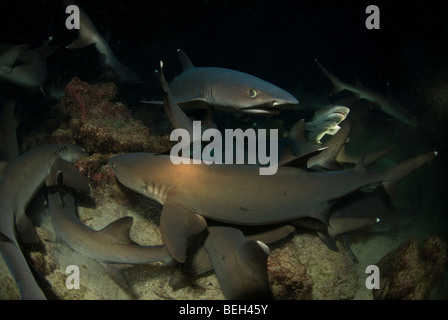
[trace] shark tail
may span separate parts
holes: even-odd
[[[80,25],[78,38],[66,47],[68,49],[76,49],[85,47],[89,45],[94,44],[98,41],[98,32],[93,24],[89,18],[84,11],[80,9]]]
[[[434,151],[414,157],[404,161],[389,169],[385,171],[386,178],[383,184],[384,188],[391,198],[398,198],[397,183],[402,179],[412,172],[418,169],[426,164],[429,165],[438,153]]]
[[[342,81],[333,74],[330,72],[323,66],[319,63],[317,59],[315,59],[315,61],[318,66],[332,83],[334,87],[333,88],[330,94],[330,95],[334,95],[341,91],[343,91],[347,87],[343,81]]]
[[[21,297],[24,300],[46,300],[46,297],[39,286],[30,269],[26,260],[17,243],[10,241],[0,241],[0,250],[4,260],[11,274],[18,286]]]

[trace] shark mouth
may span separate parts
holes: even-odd
[[[340,118],[344,119],[348,114],[347,113],[339,112],[335,112],[333,113],[328,117],[335,118]]]
[[[248,107],[240,109],[240,111],[244,113],[257,114],[277,114],[281,111],[276,106],[279,104],[275,102],[273,103],[272,103]]]
[[[271,108],[269,107],[249,107],[251,108],[247,108],[241,109],[241,112],[245,113],[254,114],[277,114],[281,111],[280,110]]]

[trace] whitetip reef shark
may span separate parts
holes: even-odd
[[[330,105],[316,110],[311,120],[311,121],[305,123],[305,128],[307,132],[307,140],[311,142],[311,143],[320,144],[322,139],[326,134],[333,135],[337,133],[340,128],[339,124],[344,120],[345,120],[350,111],[350,109],[344,106],[334,106]]]
[[[140,76],[120,63],[113,53],[107,42],[99,33],[90,19],[84,11],[80,7],[80,24],[79,35],[77,39],[67,46],[68,49],[75,49],[94,44],[97,51],[100,57],[101,63],[103,67],[110,68],[116,76],[117,80],[125,82],[139,82]]]
[[[331,205],[333,201],[368,184],[380,182],[392,189],[399,180],[426,163],[430,163],[437,153],[431,152],[407,160],[389,169],[381,171],[370,171],[365,168],[362,157],[358,164],[352,169],[348,170],[324,172],[314,172],[295,167],[280,166],[275,175],[265,176],[259,175],[257,167],[244,165],[196,164],[182,164],[174,165],[169,156],[150,153],[133,153],[114,156],[109,160],[109,164],[121,184],[134,191],[155,200],[163,205],[160,223],[162,238],[169,252],[175,260],[182,262],[186,261],[187,238],[202,231],[207,227],[204,218],[231,224],[246,225],[266,225],[290,221],[306,217],[314,218],[328,224]]]
[[[138,264],[146,264],[160,261],[167,264],[173,261],[173,260],[166,250],[163,244],[151,246],[142,246],[134,242],[129,235],[133,222],[133,218],[128,216],[114,221],[100,230],[94,230],[80,221],[77,214],[77,207],[73,195],[69,192],[65,192],[61,186],[56,185],[54,190],[49,192],[48,199],[50,213],[57,240],[64,243],[73,249],[85,255],[98,261],[121,286],[127,288],[126,282],[120,271],[123,268]]]
[[[87,155],[83,148],[75,145],[65,144],[53,144],[32,149],[7,164],[0,177],[0,251],[6,264],[18,287],[22,299],[45,299],[45,296],[35,280],[19,245],[19,241],[28,244],[39,244],[39,239],[30,219],[26,216],[25,211],[29,203],[38,190],[42,187],[48,177],[54,176],[56,172],[60,171],[71,178],[67,180],[71,188],[86,192],[90,190],[89,186],[72,163]]]
[[[269,284],[267,268],[267,261],[270,250],[265,243],[254,240],[247,240],[243,233],[239,230],[231,227],[216,226],[214,227],[208,227],[209,234],[205,242],[205,247],[218,279],[222,291],[226,299],[234,300],[245,299],[273,299],[273,295]]]
[[[334,87],[331,93],[331,95],[335,94],[343,90],[349,91],[357,96],[361,99],[365,99],[378,105],[381,110],[402,122],[408,125],[416,127],[418,125],[417,118],[413,115],[401,105],[395,101],[369,89],[361,85],[354,85],[348,84],[342,81],[330,72],[315,59],[318,66],[332,83]]]
[[[294,96],[282,89],[268,82],[249,74],[229,69],[214,67],[195,67],[183,50],[178,49],[178,55],[182,65],[183,72],[174,78],[169,84],[169,88],[177,104],[182,108],[212,108],[216,110],[240,113],[263,114],[278,114],[284,106],[291,105],[297,105],[299,102]],[[142,101],[143,103],[156,104],[162,104],[162,101]]]
[[[186,278],[194,278],[199,277],[208,273],[214,269],[213,265],[207,252],[206,246],[201,246],[188,260],[185,267],[176,271],[171,278],[169,285],[175,290],[179,289],[187,283]],[[265,231],[248,234],[243,231],[245,239],[257,242],[262,242],[259,244],[268,255],[268,250],[263,246],[273,244],[288,237],[295,231],[295,227],[287,224]],[[226,231],[223,226],[207,226],[209,234],[207,235],[208,247],[214,246],[213,242],[218,242],[220,246],[225,246],[223,251],[228,252],[240,248],[241,241],[222,241],[216,234],[209,239],[209,235],[218,228],[222,227],[220,234],[230,236],[231,233],[236,234],[237,238],[241,239],[240,230],[236,231]],[[231,272],[236,274],[251,272],[255,272],[250,263],[239,263],[235,264],[227,259],[224,260],[219,258],[215,260],[215,264],[222,263],[221,271],[224,267],[225,272]],[[258,253],[259,258],[253,262],[262,266],[256,268],[260,274],[254,276],[249,274],[248,279],[261,278],[260,286],[263,282],[265,271],[262,267],[265,263],[263,254]],[[244,283],[237,274],[235,277],[226,287],[242,288],[236,291],[246,290]],[[245,250],[240,250],[239,257],[240,262],[247,258]],[[261,292],[266,292],[267,285],[262,285]],[[234,226],[228,226],[225,228],[234,229]],[[235,292],[231,288],[229,292]],[[228,280],[232,277],[225,278]]]
[[[47,76],[47,72],[45,58],[56,49],[52,47],[47,47],[52,38],[51,36],[43,43],[42,47],[36,49],[30,50],[28,45],[8,46],[3,45],[2,47],[9,49],[0,56],[0,79],[18,86],[36,91],[40,91],[44,94],[43,86]]]

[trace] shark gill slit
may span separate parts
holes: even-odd
[[[213,96],[213,90],[214,84],[210,82],[204,84],[204,96],[207,98],[205,99],[209,101],[214,105],[216,103]]]
[[[153,182],[149,182],[151,183],[146,184],[144,188],[145,193],[150,197],[155,200],[163,204],[168,194],[168,193],[172,188],[172,186],[168,186],[166,185]]]
[[[65,146],[63,146],[55,150],[55,154],[60,158],[64,158],[64,156],[65,156],[67,152],[67,147]]]

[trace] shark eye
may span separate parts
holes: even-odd
[[[248,91],[250,98],[255,98],[257,95],[257,91],[253,89],[251,89]]]

